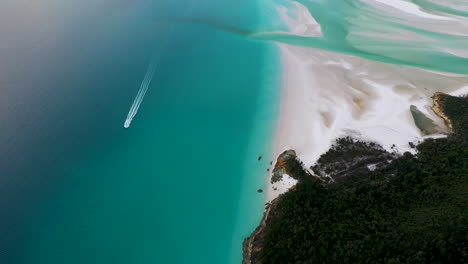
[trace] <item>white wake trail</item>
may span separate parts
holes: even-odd
[[[157,61],[155,57],[153,57],[151,62],[148,68],[139,90],[136,96],[130,109],[124,124],[124,127],[127,128],[129,127],[133,119],[137,113],[152,80],[155,73],[157,67],[156,62]]]
[[[133,117],[136,113],[135,114],[135,110],[139,105],[137,102],[142,100],[142,94],[145,90],[145,87],[149,86],[149,82],[150,82],[152,67],[151,69],[151,65],[147,70],[144,80],[142,82],[139,90],[129,111],[127,118],[131,116]]]

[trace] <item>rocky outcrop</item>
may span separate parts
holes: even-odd
[[[291,168],[290,163],[295,161],[297,160],[297,156],[295,151],[293,150],[287,150],[278,156],[277,161],[274,168],[272,172],[271,183],[274,183],[282,180],[283,175],[286,174],[291,175],[290,168]]]
[[[432,98],[433,98],[433,104],[432,109],[438,116],[442,118],[450,129],[452,129],[452,123],[449,117],[445,114],[443,105],[441,101],[442,96],[446,96],[446,94],[440,92],[436,92]]]
[[[275,209],[281,197],[281,195],[267,204],[263,217],[260,224],[251,235],[251,236],[245,239],[243,245],[243,264],[262,264],[261,257],[260,255],[266,234],[265,229],[268,224],[274,216],[271,213],[280,211]],[[272,172],[271,182],[274,183],[282,180],[284,174],[287,174],[294,178],[299,178],[305,173],[302,166],[302,163],[298,160],[296,152],[293,150],[286,150],[278,156],[275,166]]]
[[[245,239],[243,243],[243,260],[242,264],[262,264],[260,255],[265,237],[265,229],[269,221],[271,216],[271,212],[274,212],[278,201],[281,198],[279,197],[267,204],[263,217],[260,224],[251,235],[251,236]]]
[[[410,105],[410,111],[412,115],[415,124],[417,128],[421,131],[423,135],[431,135],[440,132],[440,128],[435,124],[434,124],[433,120],[429,118],[414,105]]]
[[[321,180],[322,184],[330,183],[319,176],[321,175],[331,175],[336,182],[343,182],[352,180],[355,178],[366,178],[369,174],[370,170],[382,167],[386,165],[396,158],[395,154],[386,152],[383,148],[374,143],[359,142],[355,141],[350,138],[344,138],[337,141],[332,149],[322,156],[317,165],[311,169],[316,172],[316,176],[312,175],[309,171],[304,168],[303,164],[298,158],[295,150],[286,150],[278,156],[273,172],[271,181],[272,183],[282,180],[284,173],[301,182],[314,177]],[[282,200],[288,193],[296,191],[295,185],[288,192],[278,197],[267,204],[264,214],[260,224],[250,236],[244,240],[243,247],[243,264],[267,264],[262,262],[262,252],[265,241],[266,235],[270,232],[268,228],[280,218],[284,210],[280,208]]]

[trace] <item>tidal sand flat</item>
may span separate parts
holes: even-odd
[[[447,130],[445,123],[431,109],[432,101],[431,96],[438,91],[459,95],[468,88],[468,60],[466,56],[468,19],[464,16],[455,15],[445,9],[426,5],[424,1],[374,1],[316,1],[297,1],[277,9],[291,32],[280,36],[276,35],[281,50],[284,69],[281,107],[275,143],[275,156],[289,149],[294,149],[307,169],[328,149],[336,138],[349,135],[358,138],[377,142],[389,151],[413,151],[407,142],[416,142],[428,137],[441,137]],[[418,128],[411,111],[412,107],[433,123],[437,129],[428,134]],[[270,184],[268,199],[272,199],[289,188],[295,182]]]
[[[468,89],[467,30],[467,5],[461,1],[404,0],[340,1],[299,0],[279,7],[279,13],[289,28],[288,32],[273,31],[249,35],[257,38],[278,42],[283,55],[283,86],[281,106],[275,144],[275,154],[278,158],[273,170],[264,217],[258,226],[244,242],[244,264],[305,263],[467,263],[466,214],[468,149],[466,145]]]
[[[283,150],[294,149],[306,166],[313,164],[337,136],[350,135],[379,142],[387,149],[407,150],[407,143],[427,137],[444,136],[445,123],[430,110],[432,92],[460,94],[468,89],[467,6],[460,1],[402,0],[297,0],[180,0],[102,0],[96,1],[17,0],[0,2],[0,221],[0,264],[166,263],[183,264],[190,263],[217,264],[242,262],[241,244],[259,221],[265,202],[296,183],[287,175],[276,185],[268,187],[265,180],[271,163]],[[423,122],[440,128],[424,136],[410,110]]]

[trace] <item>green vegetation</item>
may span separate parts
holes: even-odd
[[[385,166],[397,157],[395,153],[389,153],[386,151],[379,145],[372,142],[366,142],[356,141],[349,137],[338,139],[331,149],[321,156],[314,166],[310,167],[314,174],[324,179],[331,178],[337,183],[356,181],[358,182],[371,180],[368,176],[371,171]]]
[[[466,144],[468,142],[467,138],[468,138],[468,95],[460,97],[456,97],[444,94],[439,95],[439,100],[443,107],[444,112],[451,120],[455,135],[457,137]]]
[[[404,153],[400,156],[386,152],[380,147],[372,143],[357,142],[349,138],[340,139],[331,150],[322,156],[316,166],[312,168],[315,174],[321,175],[325,174],[340,178],[332,184],[313,176],[299,168],[300,162],[295,163],[297,175],[291,175],[300,180],[296,188],[281,196],[275,201],[261,235],[261,249],[252,258],[255,263],[271,264],[304,263],[468,263],[468,128],[468,98],[443,97],[444,112],[451,120],[455,133],[446,138],[436,139],[429,139],[416,146],[417,154]],[[370,164],[376,165],[369,169]]]

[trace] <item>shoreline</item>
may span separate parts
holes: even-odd
[[[331,152],[323,155],[313,170],[318,175],[332,175],[337,181],[328,182],[318,180],[301,168],[301,161],[293,159],[279,160],[299,182],[295,188],[268,203],[261,222],[250,236],[245,239],[243,244],[244,252],[243,264],[252,264],[271,263],[286,259],[307,260],[313,259],[318,262],[332,262],[338,259],[358,258],[360,254],[371,248],[379,253],[362,257],[360,261],[366,261],[372,258],[380,261],[384,256],[392,260],[396,254],[401,259],[416,259],[417,253],[426,255],[419,260],[433,259],[434,249],[449,250],[454,253],[436,256],[453,262],[453,255],[462,256],[466,250],[459,247],[452,247],[437,242],[433,237],[434,224],[423,220],[429,218],[435,218],[437,223],[446,223],[447,215],[449,219],[463,219],[463,194],[466,193],[467,182],[460,173],[467,160],[459,157],[466,157],[466,118],[468,97],[458,97],[436,92],[434,96],[434,105],[440,105],[440,114],[446,116],[455,129],[445,139],[433,139],[418,143],[419,155],[407,154],[401,156],[385,151],[378,145],[348,138],[340,139],[338,145],[333,147]],[[461,234],[456,227],[463,226],[462,222],[449,221],[448,225],[454,228],[436,230],[442,242],[445,237],[451,237]],[[392,241],[396,235],[396,241],[410,238],[413,244],[392,248],[396,243]],[[447,196],[452,200],[455,206],[446,206]],[[420,233],[429,234],[422,238],[427,242],[421,244]],[[395,253],[390,255],[385,251],[390,247]],[[440,182],[451,182],[441,189]],[[327,241],[336,242],[337,237],[345,243],[331,243]],[[415,174],[423,180],[414,181]],[[332,256],[325,252],[339,252]],[[332,249],[327,246],[327,242],[334,245]],[[373,173],[376,166],[382,169]],[[291,149],[288,155],[295,155]],[[447,169],[447,161],[452,165]],[[357,231],[349,234],[349,229]],[[362,228],[371,225],[372,229]],[[432,208],[440,208],[437,212]],[[413,235],[407,236],[410,231]],[[369,244],[369,239],[374,241]]]
[[[278,44],[283,69],[280,105],[273,146],[273,159],[286,150],[294,150],[307,169],[331,146],[335,139],[345,136],[352,136],[357,139],[373,141],[381,145],[388,151],[396,151],[402,153],[406,151],[414,152],[407,142],[417,142],[429,137],[440,137],[449,131],[443,120],[432,111],[432,97],[435,92],[456,93],[466,89],[468,82],[468,75],[456,75],[448,73],[437,72],[406,66],[388,64],[344,54],[318,49]],[[297,18],[289,17],[283,8],[279,9],[283,20],[293,34],[319,37],[322,33],[319,25],[308,12],[306,8],[295,2]],[[410,110],[411,105],[415,107],[438,126],[439,132],[425,136],[416,126]],[[269,173],[266,195],[267,201],[272,200],[288,190],[295,182],[286,177],[282,182],[270,184],[271,173]],[[271,172],[275,164],[271,164]]]

